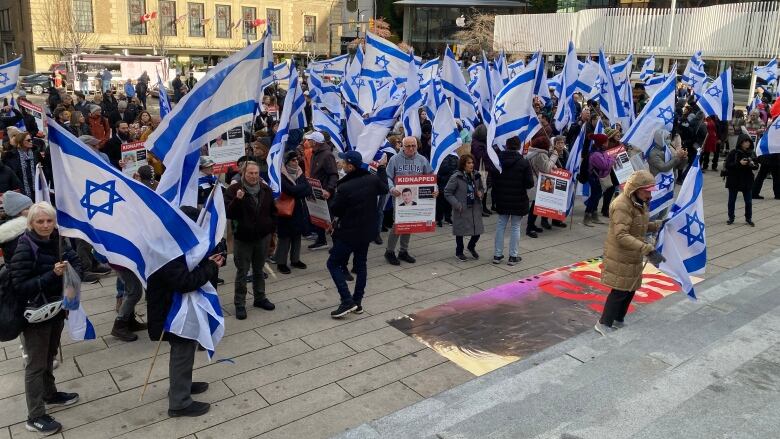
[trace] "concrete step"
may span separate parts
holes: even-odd
[[[427,437],[436,438],[505,438],[674,437],[683,423],[708,401],[717,401],[731,417],[710,413],[706,436],[685,434],[684,437],[719,437],[726,429],[749,421],[747,414],[778,403],[775,385],[780,376],[780,333],[774,330],[780,326],[780,252],[776,252],[706,280],[696,288],[700,301],[692,302],[683,297],[672,297],[643,308],[632,316],[629,326],[606,338],[586,333],[386,417],[345,432],[343,438]],[[745,428],[759,431],[777,423],[768,415]],[[750,404],[737,402],[749,400],[752,386],[761,386]]]

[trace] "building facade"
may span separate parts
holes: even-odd
[[[214,65],[220,59],[245,46],[248,41],[256,41],[267,26],[272,29],[274,53],[282,57],[298,56],[311,59],[327,56],[332,42],[333,51],[337,53],[341,27],[330,23],[343,22],[344,0],[265,0],[193,0],[0,0],[0,56],[5,60],[24,55],[22,70],[26,73],[44,71],[61,59],[64,52],[134,55],[163,55],[168,57],[170,66]]]

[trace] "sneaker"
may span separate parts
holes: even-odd
[[[398,255],[398,259],[405,262],[412,264],[416,262],[416,259],[410,255],[407,251],[400,251]]]
[[[538,236],[537,232],[533,230],[530,230],[526,232],[526,235],[532,238],[538,238]]]
[[[298,269],[307,269],[307,265],[304,263],[300,261],[296,261],[298,262],[293,262],[289,265],[292,267]]]
[[[543,229],[550,230],[552,227],[549,221],[545,218],[544,217],[541,221],[541,225]]]
[[[606,335],[610,334],[617,330],[613,327],[605,325],[599,322],[597,322],[594,327],[595,330],[603,336],[608,336]]]
[[[479,259],[479,255],[474,248],[471,248],[467,249],[474,259]]]
[[[241,306],[237,305],[235,307],[235,316],[237,320],[245,320],[247,317],[247,312],[245,306]]]
[[[346,281],[351,282],[355,280],[354,277],[350,271],[345,268],[343,271],[344,273],[344,277]]]
[[[191,393],[192,395],[199,394],[203,393],[207,391],[209,387],[209,383],[207,382],[192,382],[191,387]]]
[[[384,242],[383,241],[382,237],[379,235],[377,235],[373,242],[377,245],[383,245]]]
[[[218,277],[216,281],[217,285],[224,285],[225,281],[223,280],[225,279],[219,278]]]
[[[44,436],[49,436],[57,433],[62,429],[62,425],[49,415],[45,415],[26,421],[25,429],[31,432],[36,432]]]
[[[395,266],[399,266],[400,265],[400,261],[399,260],[396,256],[394,252],[387,251],[384,255],[385,258],[388,263]]]
[[[755,227],[755,223],[750,220],[746,220],[746,224],[750,226],[751,227]]]
[[[492,263],[495,264],[500,264],[504,257],[503,255],[501,256],[494,256],[492,260]]]
[[[253,302],[253,306],[259,308],[263,309],[267,311],[271,311],[275,309],[275,305],[266,298],[264,298],[260,300],[256,300]]]
[[[271,255],[267,256],[267,262],[269,262],[271,264],[276,264],[276,260],[275,255]]]
[[[552,223],[553,226],[561,228],[566,228],[568,227],[566,223],[562,221],[557,220],[553,220]]]
[[[625,327],[625,323],[624,321],[620,321],[617,320],[613,321],[613,328],[618,329]]]
[[[508,266],[513,266],[515,265],[523,259],[519,256],[510,256],[507,263]]]
[[[756,199],[761,200],[765,199],[765,197],[758,195],[754,195],[753,194],[752,199]]]
[[[282,264],[278,264],[280,265],[277,265],[277,269],[280,273],[285,274],[289,274],[291,273],[291,269],[286,265]]]
[[[79,401],[79,395],[76,393],[57,392],[50,398],[44,400],[45,404],[50,407],[55,406],[66,406],[74,404]]]
[[[89,271],[85,272],[83,277],[82,280],[83,283],[94,284],[98,283],[100,279],[100,275],[97,274]]]
[[[364,312],[363,307],[359,304],[354,305],[356,306],[354,310],[352,312],[356,314],[361,314]]]
[[[330,245],[326,242],[316,242],[308,246],[308,249],[313,251],[320,250],[328,249]]]
[[[357,309],[357,305],[353,304],[341,304],[337,309],[331,312],[331,318],[337,319],[342,317]]]
[[[183,409],[175,410],[169,408],[168,413],[169,417],[195,417],[203,415],[207,413],[210,408],[210,404],[203,402],[193,401],[189,406]]]
[[[319,238],[318,237],[317,233],[310,233],[310,234],[303,236],[303,238],[304,240],[315,241]]]
[[[727,225],[732,225],[734,223],[734,219],[733,218],[729,218],[727,221]]]
[[[464,254],[456,254],[455,257],[461,262],[465,262],[468,260]]]

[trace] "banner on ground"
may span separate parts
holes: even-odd
[[[623,145],[606,151],[604,152],[615,159],[615,163],[613,166],[613,170],[618,181],[621,185],[625,183],[630,176],[634,171],[634,169],[629,156]]]
[[[245,145],[243,129],[240,125],[227,131],[226,136],[221,136],[214,140],[209,146],[209,156],[215,161],[214,174],[221,174],[225,173],[232,167],[236,166],[238,159],[246,154],[245,149]]]
[[[121,159],[123,162],[122,172],[126,175],[132,177],[137,172],[138,168],[148,164],[147,157],[147,151],[145,147],[145,142],[141,141],[142,142],[133,142],[121,145]]]
[[[307,179],[313,191],[313,196],[306,197],[306,202],[309,213],[311,223],[315,226],[324,229],[328,229],[331,223],[331,219],[327,202],[323,195],[323,189],[319,180],[310,178]]]
[[[394,230],[396,234],[407,234],[431,232],[435,231],[435,220],[436,200],[433,193],[437,190],[437,175],[430,175],[399,176],[395,177],[395,188],[402,194],[394,199]]]
[[[45,113],[41,107],[37,105],[31,103],[25,100],[16,100],[19,106],[26,109],[27,113],[32,115],[34,118],[39,131],[44,131],[45,123]],[[37,133],[32,133],[30,134],[34,135]]]
[[[572,182],[572,176],[570,172],[564,169],[556,169],[549,173],[540,173],[537,180],[536,196],[534,206],[534,214],[540,216],[562,221],[566,219],[566,213],[568,209],[569,188]]]

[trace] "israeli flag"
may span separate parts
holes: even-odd
[[[387,135],[393,127],[400,116],[405,95],[404,90],[397,90],[390,98],[386,99],[382,105],[370,116],[362,121],[364,125],[358,138],[357,143],[356,151],[361,153],[364,163],[370,163],[378,150],[385,144]]]
[[[566,169],[572,174],[572,180],[569,187],[567,211],[566,215],[569,216],[573,208],[577,191],[576,187],[578,182],[577,176],[580,172],[582,164],[582,154],[584,147],[586,133],[587,129],[581,129],[572,147],[566,163]],[[600,118],[598,123],[601,123]]]
[[[651,57],[646,59],[640,71],[640,75],[639,77],[640,81],[645,82],[649,78],[655,73],[655,57],[653,54]]]
[[[79,341],[96,339],[96,334],[93,323],[89,320],[81,302],[80,301],[77,309],[68,311],[68,316],[65,322],[67,329],[69,335],[73,341]]]
[[[418,75],[420,82],[420,87],[424,89],[428,86],[429,82],[433,80],[436,77],[438,77],[439,66],[439,62],[438,57],[422,64],[419,69]]]
[[[483,122],[487,124],[492,120],[491,112],[492,108],[493,96],[490,84],[490,80],[487,72],[489,67],[483,52],[483,58],[480,64],[476,64],[474,65],[477,75],[472,88],[470,88],[471,93],[475,99],[478,108]]]
[[[756,155],[758,156],[777,153],[780,153],[780,117],[777,117],[769,123],[765,132],[758,142],[756,150]]]
[[[340,119],[343,113],[342,108],[341,94],[339,87],[324,79],[316,72],[310,71],[308,78],[308,86],[309,94],[312,104],[316,104],[323,108],[325,108],[331,113],[336,115]]]
[[[567,53],[564,63],[563,70],[561,73],[559,101],[554,118],[555,127],[558,131],[562,131],[569,123],[575,120],[577,112],[573,97],[578,85],[579,71],[579,64],[573,42],[569,41]]]
[[[157,189],[158,193],[177,206],[183,205],[196,206],[197,202],[198,161],[201,147],[231,128],[253,120],[264,83],[272,79],[273,60],[267,58],[267,49],[272,43],[267,33],[261,40],[235,53],[210,70],[176,106],[152,133],[146,144],[149,150],[162,161],[166,168]]]
[[[771,84],[777,80],[780,74],[780,70],[778,67],[778,62],[776,58],[773,58],[767,65],[755,67],[754,70],[756,77],[760,78]]]
[[[360,88],[365,84],[366,80],[362,78],[360,74],[364,57],[362,48],[359,44],[357,50],[351,62],[348,64],[345,75],[340,85],[341,94],[345,102],[354,105],[358,105]]]
[[[440,166],[444,158],[454,152],[462,143],[452,111],[446,101],[437,113],[432,125],[431,164],[434,173],[438,172]]]
[[[510,79],[517,75],[525,66],[524,60],[520,60],[508,65],[508,71],[509,79]]]
[[[267,162],[269,179],[270,186],[273,192],[274,198],[278,198],[281,194],[281,171],[283,164],[283,158],[288,137],[291,130],[304,128],[306,125],[304,110],[306,101],[299,83],[299,78],[297,74],[293,74],[291,78],[286,98],[285,98],[279,123],[279,127],[274,139],[272,146],[267,156]],[[294,61],[290,67],[291,71],[296,68]]]
[[[651,217],[657,216],[673,203],[674,197],[674,187],[675,181],[673,168],[668,171],[664,172],[659,172],[656,176],[656,191],[652,192],[652,197],[649,203],[649,213]],[[664,158],[667,163],[672,159],[672,155],[671,150],[668,145],[664,145]]]
[[[494,101],[492,112],[492,120],[487,128],[487,150],[490,157],[497,169],[501,169],[497,157],[491,145],[495,145],[504,150],[507,139],[518,135],[521,145],[530,140],[541,127],[533,107],[533,91],[536,71],[534,65],[528,65],[523,71],[509,82],[501,91]]]
[[[593,61],[589,55],[585,62],[578,62],[578,73],[575,92],[580,92],[585,96],[596,96],[600,90],[595,86],[601,77],[599,64]]]
[[[653,99],[652,98],[662,87],[667,80],[672,74],[659,74],[651,76],[644,81],[645,87],[645,91],[649,98]]]
[[[365,84],[360,88],[358,96],[358,105],[364,115],[369,115],[377,111],[380,106],[387,101],[395,89],[395,83],[392,79],[376,80],[365,79]]]
[[[536,51],[529,62],[529,66],[532,62],[535,67],[535,79],[533,91],[534,95],[542,99],[546,103],[550,102],[551,98],[547,77],[547,73],[543,56],[541,51]]]
[[[370,32],[366,32],[365,45],[365,55],[362,67],[361,75],[367,78],[374,79],[383,79],[390,78],[400,83],[405,81],[408,69],[408,62],[413,61],[413,57],[399,48],[393,43]]]
[[[501,86],[505,85],[509,79],[509,72],[507,64],[505,50],[501,49],[498,56],[495,61],[495,69],[498,73],[501,80]]]
[[[317,104],[312,104],[312,125],[315,130],[328,133],[331,141],[341,153],[347,150],[341,131],[341,120],[339,116],[330,112],[326,109]]]
[[[359,137],[365,126],[361,111],[348,104],[345,107],[346,138],[347,144],[349,150],[355,150],[357,147]]]
[[[441,83],[443,95],[450,99],[450,103],[455,118],[463,121],[472,131],[477,115],[473,98],[469,92],[460,66],[459,66],[451,49],[447,47],[445,53],[441,71]]]
[[[613,124],[620,121],[626,117],[625,107],[623,106],[622,97],[613,77],[612,70],[609,65],[603,50],[599,50],[599,68],[600,88],[599,92],[601,108],[611,123]]]
[[[753,110],[758,108],[758,103],[759,105],[762,101],[759,96],[755,96],[751,102],[747,105],[746,110],[747,108],[747,113],[750,114]]]
[[[340,77],[344,75],[349,59],[349,54],[344,54],[326,60],[313,62],[309,64],[309,69],[321,75],[337,76]]]
[[[424,105],[429,120],[433,120],[440,107],[446,100],[441,88],[441,83],[439,79],[435,79],[430,81],[426,91]]]
[[[55,186],[57,190],[57,220],[62,236],[82,239],[92,244],[96,251],[107,257],[109,262],[132,270],[145,287],[148,276],[170,261],[185,253],[189,267],[196,267],[208,250],[209,240],[201,228],[159,195],[139,182],[128,177],[105,161],[94,151],[76,139],[69,131],[57,124],[50,124],[48,128]]]
[[[677,198],[671,209],[669,218],[660,232],[656,246],[656,250],[666,258],[666,262],[660,264],[659,269],[671,277],[681,285],[682,291],[692,299],[696,299],[694,288],[689,276],[704,274],[707,258],[705,224],[702,189],[704,184],[698,154],[687,174]]]
[[[562,85],[562,73],[558,73],[560,74],[555,75],[551,78],[548,79],[548,88],[552,89],[558,98],[560,98],[562,93],[563,86]]]
[[[159,111],[161,120],[165,118],[167,114],[171,113],[171,106],[170,102],[168,98],[167,91],[165,87],[162,79],[158,72],[157,76],[158,78],[158,93],[159,105],[160,109]]]
[[[19,73],[22,59],[22,56],[5,64],[0,65],[0,98],[11,93],[16,89],[19,77]]]
[[[406,97],[403,104],[403,109],[402,118],[405,135],[420,138],[422,133],[419,116],[419,109],[423,104],[423,96],[420,87],[420,83],[417,64],[412,60],[408,65],[408,69],[406,85]]]
[[[273,81],[276,82],[287,80],[289,80],[292,74],[288,64],[286,61],[283,61],[274,65],[273,70]]]
[[[34,177],[35,182],[34,185],[34,196],[35,202],[46,202],[53,205],[51,199],[49,186],[43,171],[43,167],[42,164],[37,164]]]
[[[491,94],[494,97],[498,95],[505,84],[504,83],[497,65],[494,63],[486,63],[487,67],[486,73],[487,71],[488,82],[490,86]]]
[[[721,121],[728,121],[732,119],[732,115],[734,103],[734,97],[732,81],[732,71],[730,67],[715,80],[711,83],[703,93],[696,93],[698,105],[707,116],[715,116]]]
[[[701,51],[697,51],[688,62],[681,78],[682,82],[692,88],[695,93],[700,93],[706,80],[707,76],[704,70],[704,62],[700,55],[702,55]]]
[[[653,143],[653,137],[655,132],[659,129],[665,129],[671,133],[675,117],[675,100],[676,80],[675,75],[670,74],[660,90],[650,100],[636,119],[626,131],[622,138],[623,144],[629,144],[645,153],[649,150]],[[674,66],[671,71],[674,72],[677,66]]]

